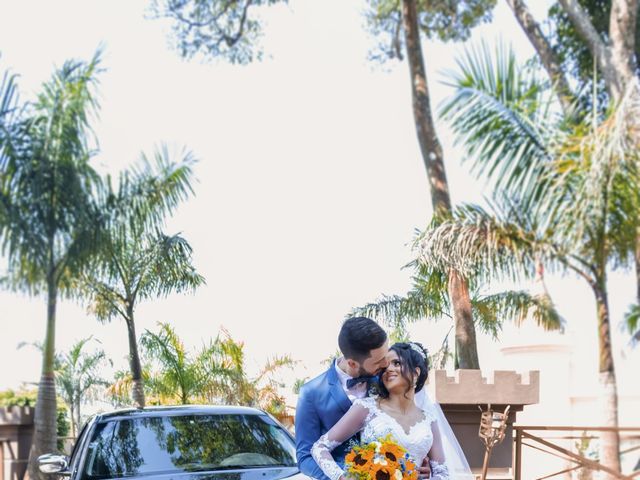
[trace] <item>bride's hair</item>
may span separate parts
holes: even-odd
[[[420,372],[416,381],[414,391],[417,393],[423,388],[428,376],[429,365],[427,353],[425,349],[420,343],[414,342],[406,343],[400,342],[392,345],[389,350],[396,352],[401,364],[401,375],[406,380],[409,385],[406,392],[410,391],[414,382],[413,376],[416,368],[418,368]],[[389,392],[381,381],[379,387],[379,395],[383,398],[389,398]]]

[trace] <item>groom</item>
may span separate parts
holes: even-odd
[[[356,317],[347,319],[343,324],[338,337],[338,343],[342,356],[334,361],[327,371],[308,382],[301,388],[296,411],[295,427],[298,466],[303,474],[318,480],[328,480],[311,455],[310,450],[314,443],[335,424],[349,409],[355,399],[365,397],[368,392],[369,382],[388,366],[387,356],[389,344],[386,332],[374,321],[365,317]],[[332,454],[337,463],[344,467],[344,458],[349,450],[348,445],[352,438],[333,450]],[[430,472],[428,458],[419,469],[422,478],[428,478]]]

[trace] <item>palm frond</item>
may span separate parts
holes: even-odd
[[[191,393],[198,388],[198,382],[197,373],[182,341],[172,327],[166,323],[159,323],[160,330],[158,334],[146,329],[140,339],[140,343],[150,361],[151,370],[147,385],[150,391],[154,394],[165,397],[179,398],[182,403],[188,403]]]
[[[591,241],[600,241],[594,233],[600,231],[615,240],[612,245],[617,251],[618,263],[624,263],[624,257],[630,253],[637,223],[637,209],[640,205],[640,197],[637,186],[640,181],[639,165],[640,111],[640,85],[636,78],[630,85],[618,106],[604,120],[595,115],[590,121],[576,127],[573,133],[555,147],[555,160],[553,166],[558,175],[558,181],[554,183],[547,199],[553,201],[562,200],[560,217],[563,221],[560,229],[569,233],[568,241],[585,244]],[[558,208],[553,206],[544,208]]]
[[[8,71],[5,71],[0,82],[0,130],[8,130],[19,107],[19,99],[16,81],[16,75]],[[0,158],[1,156],[1,149],[0,151]]]
[[[276,356],[268,360],[255,379],[256,382],[259,382],[266,378],[271,377],[277,372],[284,368],[293,368],[298,362],[293,359],[290,355],[284,355],[280,356]]]
[[[473,300],[474,318],[483,326],[489,326],[490,333],[493,333],[491,325],[500,324],[507,320],[513,322],[518,326],[528,319],[533,320],[538,325],[548,330],[560,330],[563,326],[563,321],[548,296],[544,294],[536,295],[520,290],[511,290],[483,296]]]
[[[137,270],[140,281],[137,287],[138,293],[141,298],[147,298],[153,296],[166,296],[172,292],[193,291],[206,282],[204,277],[198,273],[192,263],[192,248],[186,240],[179,235],[169,236],[159,233],[151,241],[146,254],[140,257]]]
[[[628,333],[631,337],[631,345],[636,346],[640,341],[640,305],[632,305],[629,309],[625,315],[624,321],[624,325]]]
[[[468,278],[475,278],[479,283],[489,282],[497,276],[516,281],[533,277],[537,258],[549,258],[553,246],[547,239],[523,225],[509,212],[501,216],[493,215],[476,205],[465,205],[454,210],[452,218],[424,231],[417,241],[420,256],[419,261],[432,268],[445,271],[451,268],[462,273]]]
[[[426,319],[435,320],[444,316],[450,317],[450,306],[447,291],[447,278],[441,271],[415,266],[418,270],[413,279],[412,289],[404,296],[394,295],[384,295],[377,301],[352,309],[348,316],[367,316],[383,322],[388,325],[395,328],[403,328],[407,323],[411,323]]]
[[[465,49],[464,54],[457,59],[458,71],[449,72],[447,84],[455,89],[453,96],[445,101],[440,108],[440,115],[451,123],[457,143],[462,144],[473,161],[473,169],[479,175],[487,175],[497,188],[509,192],[517,192],[524,198],[539,198],[543,191],[543,165],[551,159],[548,146],[554,128],[559,127],[559,120],[553,117],[548,108],[549,103],[539,79],[523,70],[518,64],[513,50],[499,43],[494,55],[484,41],[480,46]]]
[[[196,160],[191,152],[184,150],[176,155],[172,154],[166,145],[155,150],[151,158],[143,152],[138,163],[120,175],[117,190],[112,192],[109,197],[110,203],[109,207],[116,215],[114,219],[118,225],[118,218],[123,222],[118,226],[135,231],[148,231],[162,226],[166,217],[172,214],[180,203],[190,197],[193,193],[193,166]]]
[[[36,293],[43,288],[46,274],[53,277],[59,290],[69,285],[65,278],[76,274],[81,267],[86,253],[96,247],[83,233],[91,230],[91,195],[98,176],[88,161],[92,158],[90,121],[98,109],[95,90],[100,60],[99,51],[90,62],[68,61],[43,86],[37,100],[7,125],[7,115],[0,122],[0,231],[1,249],[8,259],[11,278],[9,284],[14,288]],[[11,92],[11,85],[5,83],[5,87]]]

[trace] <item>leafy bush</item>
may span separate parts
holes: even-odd
[[[22,407],[35,407],[37,396],[37,389],[29,390],[22,390],[16,391],[9,389],[4,391],[0,391],[0,407],[11,407],[15,406]],[[70,429],[70,425],[68,417],[67,409],[62,401],[58,398],[57,403],[57,435],[59,438],[68,436]],[[59,450],[63,450],[63,441],[58,440],[57,447]]]

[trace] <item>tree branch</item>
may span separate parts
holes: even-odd
[[[579,34],[586,43],[602,74],[606,83],[607,89],[614,100],[621,98],[623,91],[623,87],[614,64],[611,51],[602,39],[592,23],[587,12],[581,6],[577,0],[559,0],[559,2]]]
[[[610,17],[609,30],[609,36],[611,40],[611,48],[612,60],[618,71],[621,78],[621,83],[624,88],[635,74],[636,67],[635,50],[636,29],[638,8],[638,0],[613,0]]]
[[[513,12],[518,22],[539,56],[552,82],[565,115],[568,115],[571,110],[571,106],[573,95],[562,69],[560,62],[543,33],[538,23],[534,18],[524,0],[506,0]]]
[[[247,18],[248,10],[254,0],[247,0],[246,4],[244,5],[242,13],[239,24],[238,31],[234,35],[230,35],[224,34],[225,41],[229,47],[233,46],[242,37]]]

